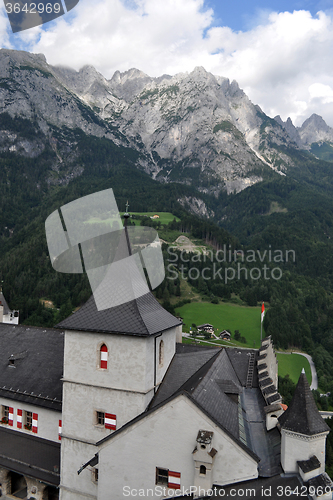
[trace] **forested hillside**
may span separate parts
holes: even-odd
[[[179,217],[180,222],[172,221],[166,229],[148,219],[143,224],[155,224],[168,244],[164,249],[167,277],[154,293],[170,311],[175,303],[188,299],[182,294],[179,280],[183,277],[203,299],[211,301],[228,300],[236,296],[247,305],[254,306],[263,301],[268,305],[264,325],[266,334],[272,335],[275,345],[282,348],[298,347],[313,355],[318,370],[320,389],[333,392],[333,260],[333,243],[332,163],[318,160],[306,152],[289,152],[298,155],[298,166],[289,170],[289,176],[281,176],[272,171],[271,177],[236,194],[219,193],[209,194],[185,184],[156,182],[136,165],[139,153],[128,147],[117,145],[108,139],[88,136],[79,129],[52,129],[52,137],[57,140],[46,142],[36,122],[20,118],[12,118],[3,112],[0,129],[10,129],[22,146],[22,155],[12,148],[0,151],[0,278],[4,281],[3,290],[11,308],[20,310],[20,320],[31,324],[52,326],[86,301],[91,292],[85,275],[59,274],[52,269],[47,252],[44,223],[50,213],[64,204],[88,194],[112,187],[120,210],[124,210],[127,199],[133,212],[168,211]],[[181,263],[183,267],[183,274],[174,279],[172,258],[167,248],[180,233],[204,242],[212,250],[212,258]],[[54,309],[44,307],[44,300],[53,301]],[[2,144],[8,139],[2,135]]]

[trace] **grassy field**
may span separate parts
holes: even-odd
[[[193,302],[176,309],[176,313],[183,318],[184,323],[183,332],[189,332],[189,327],[194,323],[197,325],[208,323],[212,324],[218,333],[225,329],[232,331],[232,343],[220,341],[220,345],[237,345],[252,348],[260,348],[260,317],[261,307],[249,307],[228,303],[213,304],[205,302]],[[277,353],[279,375],[283,377],[288,374],[293,381],[297,383],[303,367],[310,385],[312,379],[310,366],[308,361],[305,357],[295,353]],[[248,344],[237,343],[233,337],[235,329],[240,330],[240,334],[246,338]],[[187,339],[183,338],[183,342],[193,343],[193,339]],[[218,342],[211,338],[211,342]],[[265,337],[264,331],[262,336]]]
[[[167,224],[175,219],[179,221],[180,219],[169,212],[141,212],[143,213],[135,212],[131,212],[131,216],[134,215],[131,219],[136,225],[140,225],[142,216],[146,215],[148,217],[155,215],[159,215],[159,218],[155,221],[160,221],[162,225]],[[99,223],[112,225],[115,219],[111,218],[106,219],[102,219],[98,217],[92,217],[84,223],[91,224]],[[125,212],[120,212],[121,218]],[[135,216],[141,217],[139,218],[135,218]]]
[[[156,215],[160,216],[159,217],[159,218],[155,220],[161,222],[162,225],[167,224],[175,219],[179,222],[180,219],[169,212],[141,212],[143,213],[135,212],[130,212],[132,216],[136,216],[140,217],[140,219],[137,219],[134,217],[131,219],[136,225],[140,225],[141,221],[141,216],[142,217],[145,216],[150,217]],[[124,212],[121,212],[121,216],[122,216]]]
[[[181,316],[185,324],[182,331],[189,332],[189,327],[194,323],[197,325],[208,323],[212,324],[218,333],[226,329],[231,331],[233,337],[235,330],[238,329],[241,335],[246,338],[247,344],[237,343],[239,345],[258,348],[260,347],[260,319],[261,307],[249,307],[226,303],[215,304],[204,302],[192,302],[181,307],[176,310],[177,315]],[[232,342],[236,342],[232,337]],[[265,336],[263,331],[263,337]]]
[[[279,375],[283,377],[288,374],[291,379],[296,383],[297,383],[302,370],[304,368],[309,384],[311,384],[312,379],[310,366],[308,361],[305,357],[295,353],[290,354],[286,353],[277,353]]]

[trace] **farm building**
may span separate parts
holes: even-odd
[[[231,336],[230,332],[226,330],[223,330],[219,335],[219,337],[223,340],[230,340]]]

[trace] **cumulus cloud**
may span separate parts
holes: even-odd
[[[3,4],[0,7],[0,47],[3,48],[12,48],[12,44],[11,44],[9,35],[8,26],[9,24],[7,15]]]
[[[226,26],[216,26],[213,10],[206,7],[204,0],[102,0],[81,0],[70,15],[61,17],[43,30],[30,30],[30,35],[22,33],[18,38],[31,51],[45,54],[50,64],[63,64],[77,69],[89,63],[109,79],[116,70],[124,71],[134,66],[152,76],[156,76],[194,70],[194,66],[202,66],[213,73],[236,80],[253,102],[260,105],[269,116],[280,114],[284,121],[289,115],[297,126],[314,112],[323,116],[329,125],[333,126],[333,76],[331,71],[333,60],[333,16],[330,11],[320,12],[315,16],[304,10],[280,13],[264,11],[259,14],[257,24],[252,24],[248,31],[235,32]],[[2,25],[0,16],[0,41]]]

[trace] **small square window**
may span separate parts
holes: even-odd
[[[168,469],[158,468],[156,468],[156,484],[162,484],[167,485],[168,483]]]
[[[32,412],[29,411],[25,411],[24,414],[24,428],[27,430],[32,430],[33,417]]]
[[[96,411],[96,425],[105,425],[105,413],[100,411]]]
[[[9,407],[7,406],[2,405],[1,418],[1,422],[4,423],[8,423],[9,419]]]

